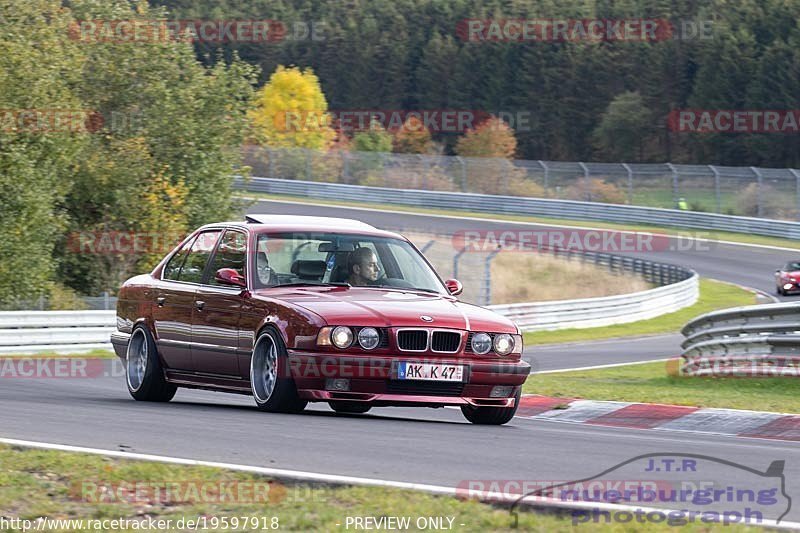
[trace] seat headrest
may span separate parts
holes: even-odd
[[[319,260],[296,260],[291,267],[291,273],[302,279],[321,279],[324,274],[326,269],[326,265],[325,261]]]

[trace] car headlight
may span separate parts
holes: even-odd
[[[504,356],[510,354],[514,347],[514,340],[512,336],[508,334],[499,334],[495,336],[493,342],[494,351],[499,355]]]
[[[353,332],[349,327],[345,326],[339,326],[334,328],[331,334],[331,340],[333,344],[337,347],[341,349],[349,347],[353,341]]]
[[[486,333],[477,333],[473,335],[471,342],[471,347],[473,352],[480,355],[488,353],[491,349],[492,345],[492,340],[490,336]]]
[[[360,328],[358,335],[358,342],[361,347],[366,350],[371,350],[377,347],[380,341],[380,337],[378,331],[374,328],[370,327]]]

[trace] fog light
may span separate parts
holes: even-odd
[[[783,285],[783,289],[785,290],[789,290],[793,288],[793,284],[789,283],[787,283]]]
[[[490,396],[492,398],[506,398],[510,396],[513,392],[515,386],[496,386],[491,389]]]
[[[325,386],[326,390],[334,391],[345,392],[350,390],[350,379],[334,378],[330,378],[326,380]]]

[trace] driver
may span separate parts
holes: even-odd
[[[374,252],[369,248],[365,247],[361,247],[352,252],[348,258],[348,268],[349,276],[346,281],[353,286],[361,286],[372,285],[377,281],[379,274],[379,268],[377,258]]]

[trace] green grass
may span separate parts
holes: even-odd
[[[669,368],[677,368],[677,360],[666,361],[602,369],[535,375],[529,378],[524,387],[524,392],[558,397],[665,404],[800,413],[800,381],[796,378],[740,378],[732,377],[716,378],[676,376]]]
[[[568,329],[552,331],[528,332],[523,335],[526,347],[530,345],[575,342],[631,336],[651,335],[677,332],[688,321],[702,314],[719,309],[754,304],[756,300],[756,295],[731,284],[707,279],[700,279],[700,295],[698,301],[693,305],[672,313],[641,321],[602,327],[578,329]],[[674,354],[663,354],[667,357]]]
[[[404,490],[372,487],[335,487],[318,484],[273,482],[257,494],[266,495],[260,502],[232,501],[221,503],[170,501],[131,502],[113,498],[98,502],[96,487],[138,482],[163,487],[173,483],[184,483],[183,493],[187,493],[185,483],[248,483],[262,487],[271,480],[263,476],[206,467],[171,465],[161,463],[116,459],[86,454],[30,449],[0,445],[0,510],[6,518],[34,519],[41,517],[69,519],[144,519],[196,519],[201,516],[216,517],[278,517],[280,530],[305,531],[346,531],[346,517],[409,516],[414,521],[418,517],[453,517],[453,531],[510,531],[511,519],[508,509],[477,502]],[[569,517],[522,511],[519,516],[519,531],[575,531]],[[604,525],[582,525],[581,530],[622,532],[633,530],[629,524]],[[689,525],[689,531],[723,530],[723,526]],[[647,530],[672,531],[667,525],[650,525]]]
[[[676,228],[642,224],[630,225],[596,221],[578,221],[571,219],[564,219],[501,214],[497,213],[476,213],[471,211],[435,209],[413,206],[406,206],[390,204],[379,204],[366,202],[338,201],[314,198],[247,192],[245,196],[265,200],[290,201],[331,205],[361,207],[391,211],[465,217],[480,219],[494,219],[507,220],[511,222],[527,222],[577,227],[587,227],[625,231],[655,232],[668,235],[703,238],[714,241],[729,241],[742,243],[790,248],[800,251],[800,243],[796,240],[768,237],[741,233],[697,230],[683,230]]]

